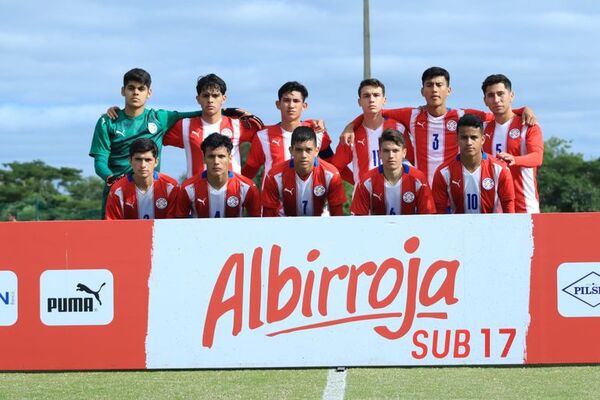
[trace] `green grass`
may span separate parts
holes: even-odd
[[[350,369],[347,376],[346,399],[467,399],[572,399],[596,397],[598,391],[596,383],[600,381],[600,366],[566,366],[562,367],[517,367],[485,368],[463,367],[435,368],[408,368]]]
[[[110,372],[6,373],[0,373],[0,399],[321,399],[328,373],[326,369],[288,370],[168,371]],[[347,373],[346,400],[360,399],[557,399],[594,398],[597,392],[596,383],[600,381],[600,366],[567,366],[563,367],[517,367],[485,368],[463,367],[435,368],[350,368]]]
[[[153,371],[131,372],[81,372],[47,373],[0,373],[0,399],[132,399],[317,399],[321,398],[326,382],[327,374],[324,370],[251,370],[235,371]]]

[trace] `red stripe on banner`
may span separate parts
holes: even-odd
[[[148,281],[151,263],[152,233],[153,221],[97,221],[0,223],[0,239],[3,249],[0,255],[0,271],[11,270],[18,276],[18,318],[15,324],[10,326],[0,326],[0,370],[133,369],[145,369],[145,338],[147,333],[148,305]],[[40,304],[40,279],[43,272],[48,270],[100,270],[108,270],[112,273],[114,300],[112,321],[105,325],[46,325],[41,318],[42,308]],[[69,284],[63,298],[91,297]],[[109,289],[105,285],[99,293],[104,307],[110,303],[107,293]],[[76,281],[88,285],[85,271]],[[99,284],[95,283],[90,289],[98,290]]]
[[[526,364],[553,363],[600,363],[600,348],[598,341],[600,330],[600,318],[593,304],[588,304],[564,292],[564,288],[584,277],[589,273],[589,267],[583,264],[573,266],[571,276],[563,282],[559,282],[557,278],[559,266],[565,263],[594,263],[600,266],[600,247],[597,242],[600,235],[600,213],[571,213],[567,214],[532,214],[533,221],[534,249],[531,267],[530,311],[531,321],[526,340]],[[559,295],[560,300],[573,308],[575,312],[590,313],[585,317],[564,316],[559,311]],[[584,296],[580,296],[584,301],[593,302]]]
[[[324,321],[323,322],[305,325],[274,332],[267,334],[267,336],[271,337],[279,335],[284,334],[290,333],[298,331],[314,329],[331,326],[354,322],[360,321],[380,319],[391,318],[398,318],[402,316],[402,313],[381,313],[377,314],[371,314],[338,319],[334,320]]]
[[[416,314],[417,319],[418,318],[425,318],[444,319],[448,319],[448,314],[444,312],[421,312]]]

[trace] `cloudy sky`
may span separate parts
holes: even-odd
[[[92,159],[87,155],[95,123],[108,106],[124,104],[120,92],[123,72],[139,66],[153,74],[153,95],[148,106],[184,111],[199,109],[195,99],[195,78],[214,71],[228,83],[228,105],[245,107],[261,117],[267,124],[279,121],[274,104],[278,87],[289,79],[303,82],[309,89],[307,117],[324,119],[332,137],[337,137],[345,124],[359,113],[356,89],[362,77],[362,1],[298,1],[276,0],[224,1],[18,1],[0,0],[0,163],[40,159],[52,165],[80,168],[86,176],[94,173]],[[600,158],[600,143],[595,122],[599,116],[600,85],[596,79],[600,66],[600,3],[588,1],[413,1],[371,0],[371,35],[372,75],[385,82],[389,108],[423,104],[419,91],[421,71],[436,64],[450,70],[452,91],[449,107],[484,108],[480,86],[487,74],[503,73],[512,79],[516,95],[514,106],[529,105],[540,119],[545,137],[556,136],[572,141],[574,149],[589,158]],[[186,169],[182,150],[167,148],[163,156],[163,171],[178,177]]]

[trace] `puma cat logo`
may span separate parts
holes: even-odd
[[[425,127],[425,123],[423,122],[416,122],[416,123],[419,127],[423,128]]]
[[[458,181],[452,180],[451,183],[454,184],[455,184],[460,187],[460,180],[461,182],[460,178]]]
[[[292,189],[284,188],[284,193],[287,192],[289,192],[290,195],[293,195],[293,187]]]
[[[206,198],[201,199],[199,198],[196,200],[199,202],[204,206],[206,205],[205,202],[206,202]]]
[[[361,140],[356,140],[357,143],[363,145],[365,145],[365,140],[363,139]]]
[[[377,198],[380,201],[382,201],[382,194],[373,193],[373,196]]]
[[[101,306],[103,304],[102,303],[99,296],[99,293],[106,283],[103,283],[97,291],[94,291],[85,285],[81,283],[77,283],[76,291],[80,291],[85,292],[94,296]]]
[[[280,144],[280,140],[274,139],[272,139],[271,142],[276,145],[279,146]]]

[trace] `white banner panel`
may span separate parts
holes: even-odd
[[[45,325],[54,326],[85,325],[106,325],[112,323],[114,312],[114,288],[112,272],[106,269],[65,269],[63,270],[45,270],[40,277],[40,319]]]
[[[13,271],[7,270],[0,270],[0,326],[10,326],[16,324],[18,317],[18,280],[17,276]]]
[[[560,315],[564,317],[600,317],[600,275],[600,262],[595,262],[577,263],[574,262],[570,263],[564,263],[559,266],[557,270],[557,305]]]
[[[155,221],[153,261],[149,285],[149,312],[146,344],[148,368],[213,368],[486,364],[523,364],[529,315],[530,262],[533,246],[531,219],[529,215],[462,215],[441,216],[284,218]]]

